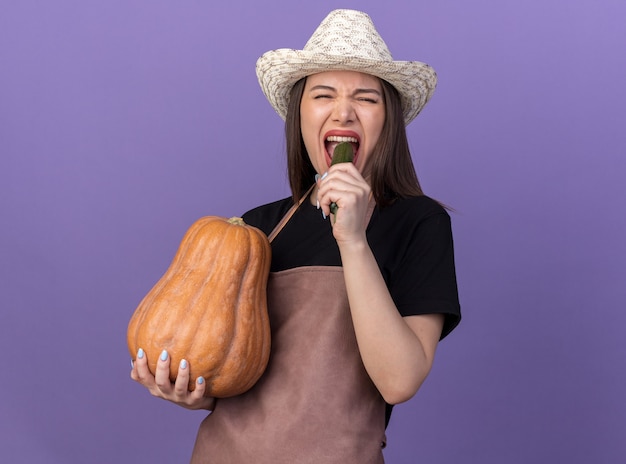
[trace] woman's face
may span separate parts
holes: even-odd
[[[300,112],[302,136],[310,159],[317,173],[322,174],[327,171],[330,165],[334,147],[344,140],[352,143],[355,153],[354,164],[361,173],[366,161],[372,152],[381,134],[385,118],[385,107],[381,84],[378,78],[370,75],[352,71],[329,71],[312,75],[307,78],[301,102]]]

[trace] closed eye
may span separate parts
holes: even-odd
[[[379,90],[366,88],[367,89],[358,89],[354,94],[355,98],[360,101],[371,103],[375,104],[379,102],[379,101],[382,96]]]

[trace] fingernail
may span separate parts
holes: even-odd
[[[315,178],[315,182],[319,181],[320,179],[320,175],[316,173]]]
[[[328,172],[326,172],[321,176],[320,180],[322,180],[326,178],[328,174]]]
[[[187,367],[187,362],[184,358],[183,360],[181,360],[180,364],[180,368],[182,369],[186,369]]]
[[[326,219],[327,217],[324,212],[323,210],[322,213],[323,219]]]
[[[163,350],[160,356],[160,358],[162,361],[166,361],[168,357],[168,354],[166,350]]]
[[[197,378],[197,383],[199,384],[203,384],[204,382],[204,378],[201,376]]]
[[[317,209],[320,209],[320,206],[319,199],[316,200]]]
[[[130,361],[131,369],[135,368],[134,367],[134,361],[131,359]]]
[[[143,349],[139,348],[137,355],[137,358],[142,359],[144,357],[144,353]]]

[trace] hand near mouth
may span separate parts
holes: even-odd
[[[333,234],[338,243],[344,243],[365,240],[366,218],[371,189],[369,185],[358,170],[352,163],[345,162],[331,166],[326,174],[318,179],[317,201],[324,217],[332,216]],[[333,212],[332,204],[336,205],[337,209]]]

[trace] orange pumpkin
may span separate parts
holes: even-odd
[[[270,266],[271,250],[268,238],[259,229],[245,224],[241,218],[228,219],[209,215],[196,221],[185,234],[173,260],[166,272],[140,303],[129,322],[127,333],[128,348],[133,359],[140,347],[146,353],[150,370],[154,374],[161,351],[167,350],[170,357],[170,380],[175,381],[180,361],[186,358],[190,371],[189,389],[194,390],[197,376],[203,376],[206,382],[205,396],[226,397],[243,393],[254,385],[267,366],[270,349],[270,334],[266,290]]]

